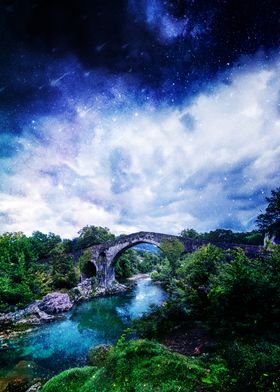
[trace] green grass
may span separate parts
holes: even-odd
[[[187,392],[213,390],[217,390],[215,387],[217,375],[217,371],[214,378],[211,375],[211,369],[205,369],[202,362],[198,359],[181,355],[170,351],[164,347],[157,343],[146,340],[136,340],[117,345],[114,349],[110,350],[106,361],[102,367],[97,368],[91,367],[70,369],[56,376],[47,382],[41,392],[110,392],[114,391],[119,392]],[[220,378],[218,382],[220,386],[223,382]],[[224,378],[225,373],[221,374]]]

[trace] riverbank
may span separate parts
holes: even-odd
[[[140,279],[135,282],[131,291],[128,291],[114,295],[105,295],[75,304],[70,311],[64,313],[62,318],[38,327],[34,327],[30,332],[18,336],[7,341],[7,347],[0,351],[0,392],[26,392],[29,386],[40,382],[43,384],[49,379],[60,372],[73,367],[81,367],[86,365],[89,350],[93,347],[105,344],[115,345],[125,329],[131,326],[132,321],[141,316],[149,310],[151,305],[159,305],[167,298],[164,290],[149,279]]]
[[[23,309],[14,312],[4,313],[0,313],[0,348],[6,348],[8,340],[16,337],[22,334],[31,332],[35,328],[37,328],[42,325],[48,323],[61,319],[65,317],[65,313],[69,311],[75,304],[102,296],[118,294],[131,289],[131,285],[127,285],[121,284],[115,281],[108,287],[94,286],[91,279],[85,279],[85,280],[72,289],[67,292],[53,292],[49,293],[40,300],[34,302]]]

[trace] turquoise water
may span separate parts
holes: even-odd
[[[88,349],[99,344],[114,344],[120,336],[123,330],[130,325],[131,321],[146,312],[152,304],[159,304],[164,301],[166,294],[159,286],[154,284],[149,277],[138,281],[135,288],[130,292],[109,297],[97,298],[74,307],[71,311],[67,313],[63,320],[48,324],[9,342],[9,349],[0,350],[0,392],[7,390],[19,391],[27,389],[22,386],[40,379],[47,379],[65,369],[86,364]],[[10,384],[9,390],[5,388]]]

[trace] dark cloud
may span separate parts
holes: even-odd
[[[121,1],[87,0],[77,1],[61,0],[31,0],[27,2],[7,0],[2,2],[0,8],[1,38],[1,74],[3,78],[1,85],[7,86],[4,96],[0,94],[1,105],[29,105],[33,104],[36,111],[43,107],[54,110],[51,104],[57,99],[55,86],[50,85],[46,79],[48,64],[72,56],[77,57],[85,69],[105,68],[114,75],[123,74],[130,74],[140,79],[145,86],[156,89],[159,99],[165,99],[171,102],[196,93],[215,73],[228,67],[242,55],[254,53],[261,48],[266,51],[275,48],[279,42],[279,30],[280,3],[274,0],[249,1],[233,0],[198,1],[184,0],[173,1],[147,0],[140,2],[133,0]],[[26,51],[29,55],[29,65],[24,57]],[[44,96],[44,106],[42,100]]]

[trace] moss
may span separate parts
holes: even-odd
[[[85,367],[83,368],[75,368],[67,370],[59,374],[51,379],[46,383],[42,389],[42,392],[76,392],[80,391],[86,380],[88,380],[95,372],[97,368],[91,367]]]
[[[199,359],[187,357],[170,351],[160,344],[146,340],[138,340],[120,344],[110,351],[104,365],[98,369],[90,367],[79,369],[68,370],[53,378],[43,387],[42,392],[107,392],[124,392],[129,391],[134,392],[171,392],[175,391],[188,392],[198,390],[205,390],[215,387],[216,380],[209,378],[209,371],[204,368],[203,364]],[[208,384],[202,381],[207,377]]]

